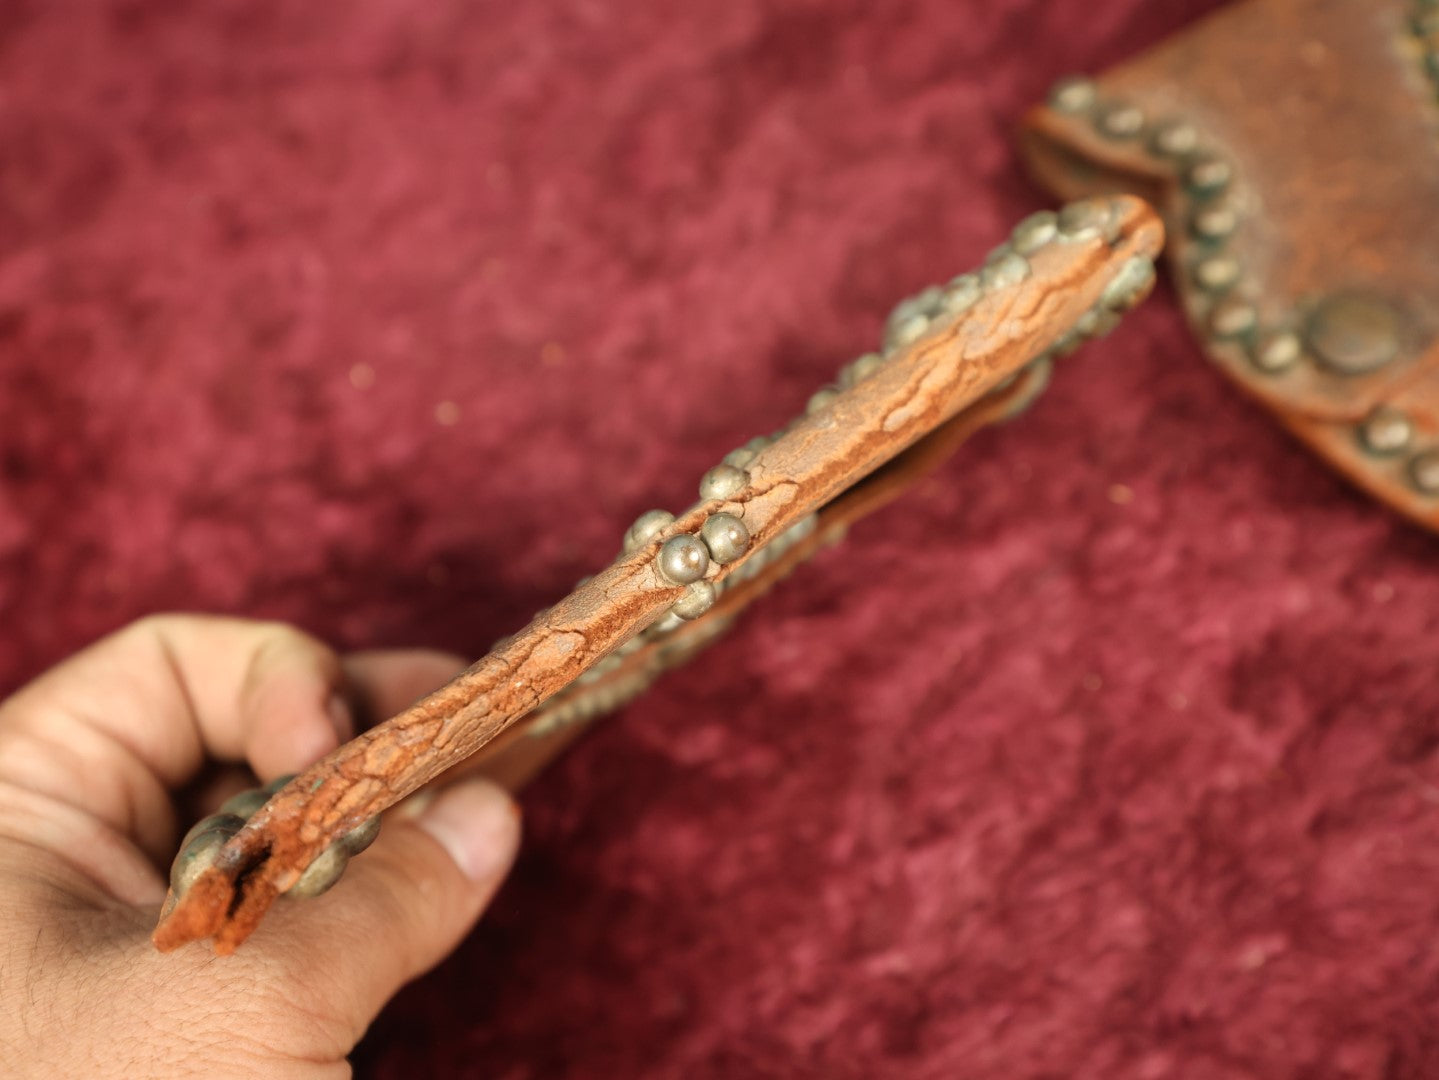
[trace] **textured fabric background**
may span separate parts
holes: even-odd
[[[636,512],[690,502],[698,476],[732,446],[780,424],[841,362],[869,348],[893,299],[971,265],[1044,197],[1023,178],[1010,137],[1020,111],[1061,74],[1111,64],[1203,13],[1212,0],[526,0],[173,0],[2,0],[0,10],[0,676],[4,690],[133,616],[171,607],[287,618],[344,646],[425,643],[476,653],[607,559]],[[1064,362],[1048,394],[1019,423],[976,439],[942,473],[776,591],[721,645],[602,728],[526,794],[527,849],[491,917],[454,958],[398,998],[360,1049],[367,1077],[1417,1078],[1439,1076],[1439,684],[1439,563],[1435,542],[1352,493],[1288,441],[1205,365],[1164,288],[1115,335]]]

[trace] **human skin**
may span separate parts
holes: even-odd
[[[166,869],[185,827],[235,790],[261,782],[302,769],[353,735],[357,722],[394,713],[460,670],[462,659],[421,649],[340,655],[286,624],[178,615],[149,617],[108,637],[36,679],[0,705],[0,1039],[0,1074],[31,1077],[224,1077],[329,1078],[350,1076],[346,1056],[391,995],[451,952],[479,917],[513,862],[519,839],[519,814],[507,794],[483,780],[466,780],[430,797],[425,792],[387,814],[378,841],[350,864],[339,886],[317,899],[281,903],[239,953],[220,959],[201,943],[160,955],[148,940],[166,891]]]

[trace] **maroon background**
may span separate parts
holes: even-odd
[[[780,424],[842,362],[867,348],[894,298],[971,265],[1043,196],[1023,178],[1011,137],[1018,115],[1057,75],[1113,63],[1214,5],[1210,1],[692,0],[4,2],[0,7],[0,683],[6,689],[111,627],[158,608],[283,616],[345,646],[428,643],[476,653],[607,559],[637,511],[689,503],[699,474],[736,443]],[[527,849],[492,916],[454,958],[395,1001],[357,1056],[362,1075],[500,1077],[1415,1077],[1439,1075],[1436,870],[1439,866],[1439,571],[1434,541],[1355,495],[1299,450],[1205,364],[1164,289],[1114,336],[1064,362],[1049,393],[1016,425],[980,436],[941,473],[777,591],[722,644],[601,729],[527,794]]]

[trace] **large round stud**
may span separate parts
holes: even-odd
[[[750,479],[749,474],[742,469],[722,463],[707,471],[701,479],[699,486],[699,497],[704,500],[719,500],[728,499],[749,485]]]
[[[1259,315],[1252,305],[1237,297],[1229,297],[1217,303],[1209,313],[1208,324],[1211,334],[1220,339],[1234,339],[1248,334],[1255,326]]]
[[[1011,244],[1015,252],[1021,255],[1028,256],[1039,250],[1056,237],[1058,230],[1056,212],[1045,210],[1031,214],[1014,227],[1011,234]]]
[[[1239,279],[1241,272],[1240,264],[1234,257],[1226,254],[1215,254],[1201,259],[1192,267],[1192,275],[1196,284],[1206,292],[1222,292],[1232,287]]]
[[[891,323],[885,334],[884,343],[886,350],[892,351],[912,343],[924,335],[930,327],[930,318],[922,313],[915,313],[900,321]]]
[[[336,841],[322,851],[301,874],[297,881],[284,892],[287,897],[298,899],[306,899],[318,896],[329,890],[342,876],[349,859],[349,853],[341,841]]]
[[[1148,294],[1155,280],[1155,270],[1152,262],[1145,257],[1137,256],[1127,261],[1103,290],[1100,299],[1100,305],[1112,311],[1125,311],[1131,308]]]
[[[367,849],[379,835],[381,824],[381,815],[375,815],[365,821],[360,825],[341,836],[337,842],[344,846],[349,855],[353,856],[361,853]]]
[[[718,593],[712,582],[700,580],[689,585],[679,600],[669,610],[681,619],[689,621],[698,618],[710,609],[716,601]]]
[[[981,288],[987,291],[996,291],[1017,285],[1029,276],[1030,268],[1026,259],[1012,250],[999,248],[980,271],[979,279]]]
[[[260,787],[243,791],[231,797],[219,806],[219,813],[232,815],[247,820],[269,800],[270,794]]]
[[[1101,106],[1096,112],[1094,122],[1097,129],[1104,136],[1114,139],[1128,139],[1136,137],[1144,130],[1145,116],[1142,110],[1134,105],[1122,102],[1113,102]]]
[[[244,826],[244,820],[234,814],[218,814],[202,819],[188,832],[182,842],[180,850],[171,866],[170,886],[178,896],[188,890],[203,872],[212,866],[219,849]]]
[[[648,545],[665,529],[674,522],[675,516],[667,510],[653,509],[641,514],[626,533],[623,544],[625,554],[632,553]]]
[[[1364,420],[1359,427],[1359,439],[1366,450],[1377,455],[1388,456],[1400,453],[1408,447],[1413,436],[1412,422],[1404,414],[1392,409],[1380,408]]]
[[[1232,180],[1233,172],[1232,168],[1226,160],[1213,155],[1203,155],[1192,160],[1184,171],[1184,183],[1192,195],[1203,197],[1214,195],[1225,189]]]
[[[1173,159],[1182,159],[1194,152],[1198,145],[1198,132],[1194,125],[1181,119],[1170,119],[1157,124],[1150,138],[1150,149],[1158,156]]]
[[[656,565],[660,575],[675,585],[687,585],[702,578],[709,566],[710,557],[705,544],[693,535],[683,534],[671,538],[662,545],[656,559]]]
[[[701,527],[701,536],[711,558],[721,565],[735,561],[749,549],[751,538],[748,529],[738,517],[727,513],[717,513],[709,516]]]
[[[1411,483],[1420,493],[1427,495],[1439,495],[1439,450],[1430,449],[1417,455],[1409,461],[1408,472]]]
[[[1305,329],[1306,341],[1320,364],[1341,375],[1357,375],[1369,373],[1385,366],[1397,356],[1399,348],[1399,319],[1393,308],[1378,298],[1362,294],[1340,293],[1323,300],[1311,314]]]
[[[1050,106],[1058,111],[1070,114],[1078,114],[1086,112],[1096,103],[1097,95],[1095,84],[1090,80],[1081,76],[1071,76],[1061,80],[1052,87],[1048,99]]]
[[[1250,360],[1257,369],[1267,374],[1279,374],[1291,368],[1299,359],[1303,351],[1299,336],[1291,331],[1284,330],[1268,333],[1257,340],[1250,352]]]

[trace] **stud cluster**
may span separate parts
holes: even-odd
[[[1133,103],[1102,99],[1094,82],[1077,76],[1058,82],[1050,92],[1049,103],[1056,111],[1086,120],[1102,139],[1133,143],[1175,173],[1184,197],[1185,225],[1194,250],[1185,271],[1202,306],[1206,332],[1213,341],[1239,348],[1260,375],[1275,379],[1306,366],[1340,378],[1361,376],[1378,370],[1400,356],[1399,314],[1380,297],[1342,292],[1319,299],[1306,311],[1268,325],[1245,293],[1245,268],[1231,245],[1243,221],[1232,162],[1205,145],[1200,130],[1178,116],[1153,120]],[[1406,452],[1414,437],[1412,422],[1389,408],[1362,420],[1355,433],[1360,447],[1373,456],[1393,456]],[[1439,0],[1416,0],[1411,26],[1423,46],[1426,70],[1439,93]],[[1416,454],[1405,471],[1409,484],[1422,494],[1439,496],[1439,449]]]
[[[248,789],[227,800],[215,814],[202,819],[189,830],[171,867],[170,884],[175,896],[183,895],[213,862],[221,847],[277,792],[294,778],[292,774],[278,778],[262,788]],[[375,816],[339,838],[317,856],[285,894],[293,898],[310,898],[325,892],[339,880],[350,858],[365,850],[378,837],[381,817]]]

